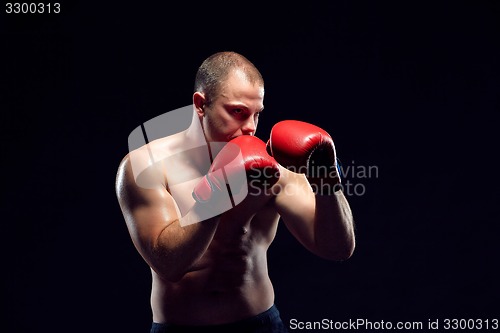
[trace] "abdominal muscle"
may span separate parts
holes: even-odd
[[[172,282],[164,280],[152,270],[153,282],[151,300],[154,322],[184,325],[214,325],[232,322],[251,317],[263,312],[270,308],[274,301],[274,290],[268,274],[266,252],[275,234],[278,220],[277,215],[272,218],[264,212],[250,219],[245,223],[237,223],[238,218],[223,214],[216,233],[207,251],[183,277],[180,281]]]
[[[265,311],[271,307],[274,301],[274,290],[268,275],[267,264],[267,250],[275,236],[279,217],[273,205],[273,195],[266,193],[248,196],[234,208],[222,214],[214,237],[207,250],[179,281],[173,282],[165,280],[152,270],[152,283],[151,304],[154,322],[184,325],[214,325],[232,322],[254,316]],[[184,170],[182,179],[175,179],[176,173],[166,177],[165,184],[170,183],[170,191],[175,187],[174,199],[183,215],[194,203],[191,193],[194,185],[206,170],[199,170],[185,161],[194,161],[196,156],[203,156],[202,151],[189,150],[195,155],[188,158],[181,154],[174,155],[165,162],[167,167]],[[185,141],[183,134],[171,137],[168,141],[158,141],[157,148],[161,151],[178,151],[171,147],[181,146]]]

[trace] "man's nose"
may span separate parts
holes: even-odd
[[[257,125],[255,120],[254,117],[248,117],[245,122],[241,128],[242,131],[244,135],[254,135],[256,130]]]

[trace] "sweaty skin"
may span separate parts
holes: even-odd
[[[200,325],[224,323],[234,321],[256,315],[270,308],[274,301],[273,287],[268,275],[266,253],[275,236],[278,224],[279,216],[274,205],[275,198],[272,192],[279,191],[279,186],[256,194],[249,195],[236,207],[212,219],[184,227],[185,229],[209,226],[202,231],[209,235],[209,243],[204,253],[187,268],[181,278],[169,280],[152,268],[152,285],[151,304],[153,311],[153,320],[160,323],[167,322],[179,324]],[[175,200],[168,190],[166,168],[161,169],[164,183],[157,189],[143,189],[135,183],[128,155],[121,163],[118,184],[123,194],[122,208],[133,240],[139,251],[147,258],[151,255],[144,248],[144,239],[150,239],[154,233],[161,233],[161,226],[178,229],[173,233],[183,233],[183,227],[179,227],[179,217],[195,204],[192,194],[192,188],[204,174],[193,165],[193,161],[182,163],[182,158],[175,159],[175,166],[195,179],[174,185],[175,193]],[[140,226],[137,222],[145,204],[151,212],[154,205],[159,205],[157,210],[161,215],[156,222]],[[167,151],[183,140],[179,137],[187,133],[181,134],[152,142],[153,150],[160,149]],[[143,197],[152,203],[141,203]]]
[[[154,186],[142,187],[133,170],[133,151],[123,159],[118,170],[116,182],[117,196],[134,245],[151,268],[152,278],[151,305],[154,322],[187,325],[207,325],[227,323],[254,316],[270,308],[274,302],[274,290],[268,274],[266,253],[275,236],[280,217],[297,240],[313,253],[329,260],[343,260],[348,258],[354,250],[354,238],[351,211],[341,190],[330,196],[319,196],[314,194],[305,176],[290,171],[280,166],[280,177],[277,183],[266,190],[252,192],[236,207],[206,221],[181,226],[181,221],[199,220],[200,207],[192,198],[192,189],[207,171],[207,147],[198,148],[201,134],[207,142],[228,140],[241,135],[255,135],[259,114],[263,108],[263,87],[248,81],[236,70],[229,78],[219,98],[209,106],[204,105],[204,95],[196,92],[193,97],[194,107],[192,126],[185,131],[149,143],[147,148],[169,158],[162,159],[157,168],[153,168],[149,176]],[[187,150],[193,153],[185,155],[177,153]]]

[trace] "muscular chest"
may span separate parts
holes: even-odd
[[[224,209],[219,214],[220,221],[216,236],[217,238],[226,239],[243,239],[258,236],[261,234],[268,236],[273,233],[273,228],[277,221],[277,215],[272,204],[274,197],[268,193],[261,192],[257,195],[247,190],[247,195],[243,197],[239,194],[233,194],[232,201],[228,192]],[[180,154],[176,154],[165,160],[166,182],[168,186],[168,190],[174,199],[182,216],[185,216],[194,205],[195,202],[192,196],[193,189],[209,170],[210,166],[209,160],[207,156],[202,156],[207,152],[204,149],[199,148]],[[201,163],[206,159],[202,157],[207,157],[206,163]],[[241,196],[237,199],[233,196]]]
[[[184,151],[180,153],[174,154],[163,160],[163,164],[168,192],[172,195],[179,209],[183,217],[195,203],[192,193],[195,186],[208,171],[210,164],[210,160],[206,148],[202,147],[197,147],[199,148]]]

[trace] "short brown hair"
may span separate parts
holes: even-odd
[[[220,92],[221,83],[223,82],[231,71],[235,69],[241,69],[245,74],[248,80],[252,83],[257,83],[263,86],[264,82],[262,75],[252,62],[242,55],[231,51],[225,51],[223,52],[218,52],[205,59],[198,69],[195,80],[195,92],[201,92],[205,94],[206,104],[209,105],[216,97]]]

